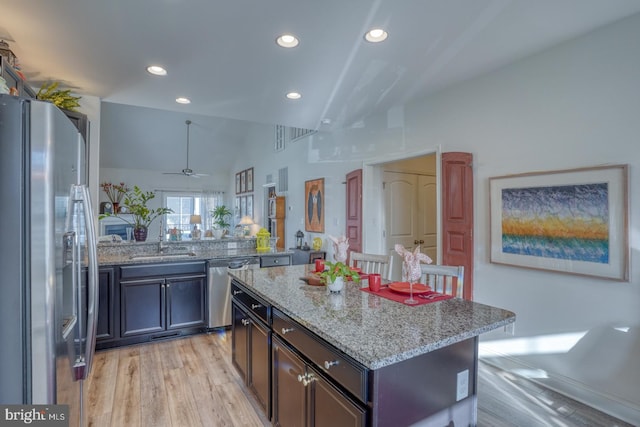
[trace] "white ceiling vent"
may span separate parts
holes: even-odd
[[[281,151],[285,149],[287,143],[294,142],[299,140],[305,137],[316,133],[316,130],[292,127],[288,127],[283,125],[275,125],[275,140],[274,151]]]
[[[318,131],[314,130],[301,128],[290,127],[289,130],[290,142],[294,142],[301,139],[305,137],[316,133]]]

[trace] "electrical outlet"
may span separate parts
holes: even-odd
[[[237,242],[228,242],[228,244],[227,248],[230,249],[236,249],[237,247]]]
[[[456,401],[460,401],[468,396],[469,382],[469,369],[462,371],[457,374],[456,400]]]

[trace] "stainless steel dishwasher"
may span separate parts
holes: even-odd
[[[230,279],[228,272],[230,262],[236,262],[241,261],[243,266],[254,264],[259,264],[259,256],[230,257],[208,260],[208,286],[207,290],[208,298],[208,329],[231,326],[231,306]]]

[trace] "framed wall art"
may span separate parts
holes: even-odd
[[[246,170],[240,172],[240,193],[245,193],[246,191]]]
[[[253,219],[253,195],[249,195],[247,196],[246,197],[246,215]]]
[[[235,190],[236,194],[240,194],[241,192],[241,186],[240,173],[236,173],[235,176]]]
[[[325,218],[324,215],[324,203],[325,199],[324,184],[324,178],[310,180],[305,182],[305,196],[304,200],[306,201],[305,218],[305,231],[324,233]]]
[[[246,204],[246,196],[242,196],[240,199],[240,219],[245,216],[247,215]]]
[[[556,171],[528,173],[490,178],[490,220],[491,262],[495,263],[624,281],[628,280],[629,249],[628,230],[628,165],[607,166]]]
[[[246,170],[246,191],[249,192],[253,192],[254,188],[253,169],[254,168],[250,168]]]

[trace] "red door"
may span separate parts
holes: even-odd
[[[464,265],[464,287],[463,291],[465,299],[472,300],[473,294],[473,197],[472,154],[458,152],[442,153],[442,169],[441,173],[442,183],[442,263],[446,265]]]
[[[346,175],[346,236],[349,240],[349,251],[362,252],[362,168],[351,172]]]

